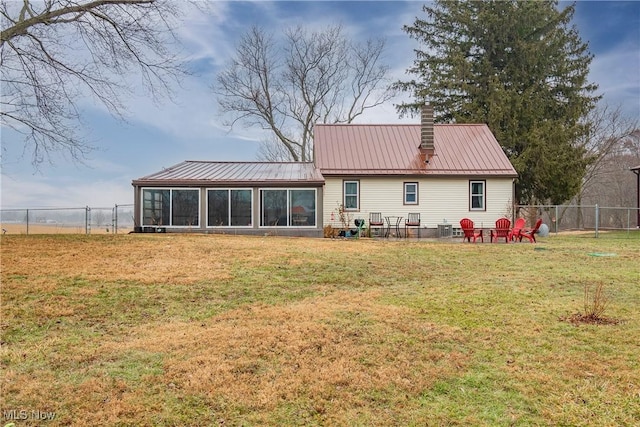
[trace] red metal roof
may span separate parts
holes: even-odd
[[[426,165],[420,154],[420,125],[404,124],[373,125],[367,124],[316,124],[314,131],[314,144],[316,164],[324,175],[462,175],[503,176],[516,177],[517,173],[513,167],[489,128],[483,124],[434,124],[434,138],[435,154]]]
[[[205,185],[209,184],[242,185],[297,184],[325,184],[322,176],[312,163],[277,162],[273,163],[259,162],[223,162],[201,161],[185,161],[153,174],[148,175],[133,181],[132,185]]]

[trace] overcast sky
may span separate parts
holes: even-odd
[[[349,36],[357,40],[364,40],[370,37],[385,37],[387,42],[385,62],[392,67],[392,78],[405,79],[405,71],[415,58],[413,51],[414,43],[402,30],[403,25],[412,24],[417,16],[422,16],[422,2],[411,1],[375,2],[356,1],[350,2],[214,2],[208,14],[189,13],[178,31],[197,75],[185,80],[173,101],[157,105],[144,98],[132,98],[128,100],[129,115],[126,124],[115,120],[103,108],[91,103],[83,104],[85,121],[94,145],[98,147],[83,164],[74,163],[62,156],[53,157],[54,165],[43,164],[37,172],[31,165],[29,154],[22,155],[22,139],[6,128],[2,128],[1,141],[3,147],[0,207],[5,208],[63,207],[105,207],[133,203],[132,180],[155,172],[185,160],[243,161],[256,160],[258,145],[264,134],[257,129],[225,128],[217,112],[216,100],[210,89],[216,74],[228,62],[238,38],[250,25],[257,24],[274,31],[299,24],[322,28],[330,24],[341,23]],[[574,19],[583,41],[589,42],[590,50],[595,56],[591,66],[590,80],[599,85],[599,91],[611,106],[621,106],[625,115],[640,119],[640,2],[601,2],[579,1]],[[393,104],[389,103],[366,114],[357,121],[363,123],[399,123]],[[403,122],[418,122],[404,118]]]

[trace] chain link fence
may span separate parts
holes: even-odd
[[[623,207],[604,207],[597,205],[517,205],[516,210],[516,217],[521,216],[527,219],[528,226],[534,225],[536,218],[542,218],[544,223],[549,227],[549,233],[555,233],[577,231],[593,231],[596,238],[600,231],[638,231],[640,224],[640,212],[639,208]]]
[[[47,208],[21,209],[0,209],[0,222],[3,234],[90,234],[127,233],[134,230],[134,204],[122,204],[111,207]],[[551,233],[556,233],[575,231],[592,231],[597,238],[600,231],[639,231],[640,219],[640,212],[638,208],[624,207],[603,207],[596,205],[518,205],[515,210],[516,216],[521,216],[527,219],[528,226],[533,226],[537,218],[542,218]]]
[[[60,208],[10,209],[0,209],[0,221],[3,234],[92,234],[127,233],[134,230],[133,204],[123,204],[112,207],[98,207]]]

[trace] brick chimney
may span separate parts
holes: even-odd
[[[420,150],[421,154],[424,158],[425,163],[428,163],[435,151],[434,142],[434,111],[432,105],[426,104],[421,107],[421,133]]]

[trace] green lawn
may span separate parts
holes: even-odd
[[[640,426],[640,232],[629,232],[540,238],[538,244],[462,244],[460,239],[435,241],[354,240],[188,235],[146,235],[86,236],[58,235],[4,236],[0,237],[2,266],[0,371],[2,426],[13,421],[18,425],[251,425],[422,426],[426,425],[523,426]],[[576,323],[585,308],[585,289],[601,284],[606,298],[605,323]],[[41,413],[55,413],[54,420],[36,420]]]

